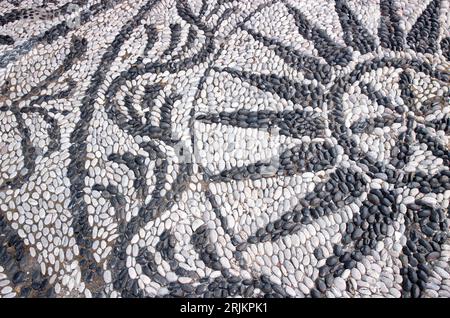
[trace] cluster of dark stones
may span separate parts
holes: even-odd
[[[35,11],[36,10],[26,8],[24,9],[14,9],[0,16],[0,26],[3,26],[9,23],[12,23],[19,20],[24,19],[33,18]]]
[[[403,266],[401,272],[403,279],[403,297],[409,297],[418,298],[425,292],[427,283],[432,269],[431,264],[441,256],[441,247],[446,241],[448,237],[448,229],[449,225],[448,216],[442,208],[438,208],[424,200],[417,199],[412,203],[407,206],[408,210],[405,216],[405,223],[408,227],[406,232],[407,240],[406,244],[403,248],[403,253],[400,257]]]
[[[357,262],[361,262],[364,256],[360,250],[347,251],[339,244],[333,246],[333,255],[327,258],[324,266],[319,269],[319,277],[315,281],[315,287],[311,289],[310,296],[313,298],[321,298],[326,291],[332,287],[335,277],[339,277],[346,269],[350,269],[356,266]],[[314,250],[314,255],[316,259],[321,260],[325,258],[322,249],[319,247]]]
[[[167,297],[178,297],[189,298],[193,297],[212,298],[221,298],[241,296],[244,297],[253,297],[255,294],[255,289],[259,289],[262,297],[269,298],[280,298],[287,297],[287,294],[281,286],[272,282],[268,276],[264,275],[250,279],[243,279],[237,276],[232,275],[227,269],[221,269],[221,276],[211,279],[207,277],[199,279],[199,283],[196,287],[190,284],[182,284],[178,282],[173,282],[168,284],[168,287],[171,292]]]
[[[110,184],[109,185],[105,187],[104,185],[100,184],[95,184],[92,188],[92,190],[101,192],[101,196],[106,199],[110,201],[112,207],[114,207],[117,212],[116,216],[120,216],[123,220],[124,216],[124,212],[123,210],[126,203],[126,200],[124,196],[120,193],[119,192],[117,186]]]
[[[336,163],[337,157],[337,150],[331,143],[327,142],[322,143],[316,142],[311,142],[313,143],[299,145],[285,151],[280,154],[280,164],[279,171],[287,175],[293,175],[304,172],[315,172],[331,168]]]
[[[236,276],[231,275],[228,271],[222,271],[222,276],[216,278],[211,282],[205,284],[206,279],[200,280],[201,284],[197,286],[195,291],[197,295],[200,295],[205,298],[220,298],[240,296],[245,297],[252,297],[255,293],[255,289],[260,289],[262,296],[266,298],[279,298],[286,297],[286,294],[282,287],[272,282],[269,277],[262,275],[258,278],[250,279],[242,279]]]
[[[219,261],[220,257],[217,254],[213,245],[208,242],[208,234],[209,230],[206,225],[202,225],[196,229],[191,238],[191,242],[194,248],[199,254],[201,260],[209,267],[215,270],[219,270],[223,268]]]
[[[13,45],[15,42],[13,38],[11,36],[7,35],[0,35],[0,45]]]
[[[260,289],[262,297],[267,298],[280,298],[287,297],[286,293],[281,286],[273,283],[268,276],[263,275],[258,278],[250,279],[243,279],[231,274],[226,270],[222,270],[220,276],[211,280],[208,278],[201,278],[197,286],[175,282],[169,283],[168,287],[171,292],[167,297],[171,297],[196,298],[200,297],[205,298],[221,298],[241,296],[244,297],[254,297],[256,288]]]
[[[137,279],[131,279],[128,272],[128,268],[125,266],[123,266],[118,269],[114,280],[112,285],[115,290],[120,291],[122,297],[127,298],[132,298],[143,297],[143,291],[139,287]],[[155,281],[159,282],[158,279],[160,277],[155,275],[156,271],[152,271],[152,266],[156,266],[152,260],[148,258],[146,258],[147,256],[151,257],[152,256],[141,252],[136,260],[142,267],[143,273],[149,274]],[[110,266],[116,266],[116,260],[112,259]],[[166,283],[165,278],[161,276],[162,282]]]
[[[391,191],[372,189],[368,194],[367,200],[363,202],[359,215],[355,216],[352,223],[347,223],[346,233],[342,240],[343,244],[347,244],[353,241],[355,242],[355,247],[361,250],[364,255],[369,255],[371,250],[375,249],[377,242],[386,238],[388,225],[392,225],[394,220],[396,220],[399,214],[398,207],[396,204],[396,195]]]
[[[174,260],[174,255],[175,253],[174,248],[176,244],[176,240],[174,236],[170,234],[171,233],[167,230],[160,235],[160,240],[157,244],[156,246],[156,250],[159,251],[164,259],[173,260]]]
[[[46,298],[55,297],[55,293],[54,288],[49,284],[49,279],[46,275],[42,275],[40,267],[36,260],[31,257],[24,242],[16,232],[10,226],[4,216],[0,214],[0,264],[4,269],[13,288],[19,297],[35,297]]]
[[[146,179],[147,172],[148,168],[145,164],[145,157],[141,155],[134,155],[129,152],[126,152],[122,155],[114,153],[108,156],[108,160],[115,162],[119,164],[125,164],[129,169],[133,171],[135,178],[133,185],[137,192],[140,198],[145,198],[148,194],[148,187]],[[157,153],[151,149],[152,158],[153,160],[157,158]],[[121,203],[119,199],[116,200]]]
[[[429,175],[422,171],[420,171],[406,175],[404,177],[402,180],[402,184],[406,185],[410,188],[417,188],[422,194],[434,193],[436,194],[443,193],[448,190],[450,190],[450,170],[443,170],[438,173],[433,175]]]

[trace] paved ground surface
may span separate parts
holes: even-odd
[[[101,0],[55,1],[46,0],[2,1],[0,10],[0,297],[450,297],[449,199],[450,195],[449,146],[450,19],[449,2],[436,0],[240,0]]]

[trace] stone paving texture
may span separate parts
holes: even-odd
[[[0,297],[420,297],[450,297],[449,237],[450,159],[450,1],[440,0],[81,0],[1,0],[0,5]]]

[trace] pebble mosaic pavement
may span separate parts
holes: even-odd
[[[53,1],[49,0],[1,0],[0,5],[0,297],[429,297],[450,297],[450,237],[449,233],[450,163],[450,1],[440,0],[106,0]]]

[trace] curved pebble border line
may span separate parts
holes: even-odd
[[[36,1],[0,1],[0,297],[425,297],[450,297],[450,239],[449,235],[450,161],[450,10],[448,0],[358,0],[118,0]]]

